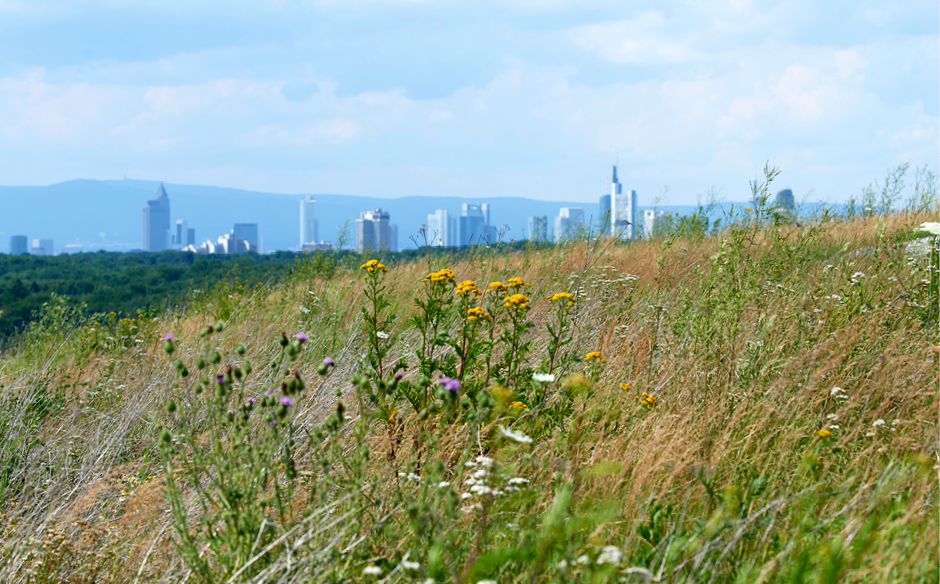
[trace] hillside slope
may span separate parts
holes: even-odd
[[[0,429],[7,438],[0,448],[0,578],[10,582],[338,582],[343,581],[436,582],[937,582],[938,553],[938,394],[937,273],[916,226],[936,216],[896,214],[874,218],[765,228],[743,223],[714,238],[620,245],[602,241],[505,254],[483,248],[459,261],[442,254],[402,264],[335,263],[319,257],[273,288],[222,289],[132,337],[103,339],[73,320],[66,305],[52,308],[18,353],[0,361]]]

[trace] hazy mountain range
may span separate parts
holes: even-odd
[[[159,182],[136,180],[75,180],[47,186],[0,186],[0,253],[6,253],[10,235],[21,234],[30,238],[52,238],[57,253],[101,250],[126,251],[142,248],[142,208],[153,198]],[[461,203],[490,203],[491,222],[500,229],[508,227],[504,237],[509,240],[525,239],[528,216],[548,215],[550,225],[561,207],[582,207],[595,222],[598,216],[598,203],[543,201],[519,197],[466,199],[443,197],[408,197],[392,199],[336,194],[315,194],[320,240],[336,241],[339,230],[349,221],[350,246],[354,244],[355,220],[361,211],[382,207],[390,212],[392,222],[398,224],[400,249],[415,247],[410,237],[417,236],[429,213],[441,208],[459,216]],[[171,202],[172,223],[184,218],[196,232],[197,244],[229,232],[235,223],[258,223],[266,251],[294,249],[299,245],[299,201],[304,196],[256,192],[229,188],[163,183]],[[664,206],[660,208],[683,213],[693,210],[691,206]],[[641,209],[645,202],[640,194]]]

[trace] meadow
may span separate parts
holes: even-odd
[[[714,232],[683,232],[651,242],[584,241],[534,248],[479,247],[461,255],[432,252],[410,258],[383,256],[309,258],[280,281],[251,287],[219,286],[182,308],[166,309],[142,327],[107,337],[64,303],[50,303],[0,365],[0,579],[5,582],[397,582],[518,583],[555,582],[938,582],[938,529],[938,281],[936,240],[918,227],[937,218],[936,205],[926,209],[841,217],[822,215],[796,224],[749,212]]]

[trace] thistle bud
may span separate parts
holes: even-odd
[[[167,403],[166,407],[166,411],[171,414],[177,411],[177,406],[176,402],[171,400]]]
[[[172,355],[175,350],[175,347],[173,342],[168,340],[164,342],[163,347],[164,352],[168,355]]]
[[[245,346],[243,345],[245,344],[239,344],[237,348],[236,349],[237,354],[240,356],[244,356],[247,351]]]
[[[210,356],[210,362],[214,364],[217,364],[221,362],[221,355],[218,351],[214,351]]]

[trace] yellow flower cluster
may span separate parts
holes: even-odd
[[[455,282],[455,274],[450,270],[445,268],[441,270],[436,272],[431,272],[423,281],[440,282]]]
[[[474,282],[470,280],[466,280],[458,284],[455,294],[458,295],[467,295],[472,294],[475,296],[479,296],[483,293],[479,290]]]
[[[632,390],[632,388],[631,384],[627,383],[621,383],[619,387],[622,391],[628,392]]]
[[[569,293],[565,292],[558,292],[546,298],[550,301],[565,300],[569,300],[569,305],[575,301],[575,299],[573,295]]]
[[[521,410],[527,407],[526,404],[520,401],[512,401],[510,405],[511,408],[515,408]]]
[[[655,407],[657,403],[657,399],[656,397],[645,392],[644,392],[639,396],[637,398],[643,406]]]
[[[528,303],[530,301],[528,297],[517,293],[506,297],[504,300],[504,307],[509,308],[514,307],[518,310],[525,310],[529,308]]]
[[[827,429],[821,429],[816,432],[816,435],[823,438],[826,438],[831,436],[831,431]]]
[[[530,284],[525,282],[522,278],[515,277],[508,280],[506,284],[509,287],[519,287],[530,286]]]
[[[386,267],[381,263],[377,260],[373,259],[374,260],[370,260],[361,266],[360,269],[366,270],[370,273],[375,273],[380,270],[386,272],[388,271]]]
[[[489,317],[484,308],[480,307],[473,307],[468,310],[466,320],[473,321],[480,319],[478,318],[488,319]]]
[[[487,292],[495,294],[503,293],[504,294],[508,293],[507,286],[501,282],[497,281],[489,283]]]
[[[589,352],[585,355],[584,362],[590,362],[596,360],[604,364],[605,360],[602,356],[600,352],[596,351],[591,351],[593,352]]]

